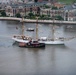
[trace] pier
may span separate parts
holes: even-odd
[[[66,21],[54,20],[54,24],[65,25],[76,25],[76,21]],[[20,21],[21,23],[22,19],[22,18],[9,17],[0,17],[0,20],[7,20],[16,21]],[[38,24],[39,23],[40,23],[53,24],[53,21],[51,20],[38,20]],[[27,19],[22,20],[27,23],[36,23],[37,21],[37,20]]]

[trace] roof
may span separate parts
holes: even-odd
[[[59,7],[57,8],[64,7],[64,4],[60,3],[55,3],[54,6]]]
[[[68,5],[64,7],[64,10],[72,10],[73,9],[72,5]]]
[[[42,2],[39,2],[35,3],[30,3],[24,4],[26,3],[18,4],[13,4],[9,5],[13,8],[16,8],[20,6],[26,7],[37,6],[41,6],[47,3],[48,2],[44,2],[40,3]]]
[[[76,9],[76,3],[73,3],[75,4],[65,6],[64,9],[65,10],[71,10]]]

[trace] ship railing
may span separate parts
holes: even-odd
[[[59,38],[51,39],[53,38],[49,38],[45,39],[37,39],[40,41],[58,41],[56,40],[64,41],[64,38]]]
[[[33,38],[26,36],[22,36],[18,35],[20,36],[13,36],[14,38],[26,40],[31,40]]]

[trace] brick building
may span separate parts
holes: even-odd
[[[41,10],[40,12],[40,6],[44,5],[45,4],[47,3],[34,3],[26,4],[22,3],[24,4],[16,4],[8,5],[5,10],[8,17],[9,16],[14,16],[18,13],[20,13],[22,15],[28,15],[28,13],[31,13],[29,12],[36,14],[40,14]]]

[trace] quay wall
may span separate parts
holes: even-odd
[[[61,24],[66,25],[76,25],[76,21],[63,21],[53,20],[55,21],[51,20],[38,20],[38,24],[39,23],[44,23],[53,24],[53,21],[55,25],[56,24],[63,25]],[[18,21],[22,22],[22,18],[10,17],[0,17],[0,20],[7,20]],[[25,19],[23,19],[24,22],[31,23],[36,23],[37,21],[37,20]]]

